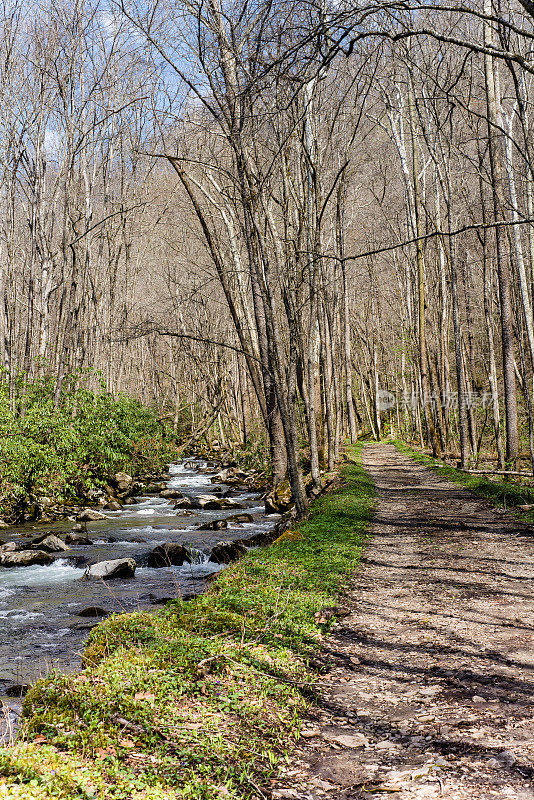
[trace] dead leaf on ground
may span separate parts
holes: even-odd
[[[155,701],[155,696],[153,693],[145,692],[139,692],[134,695],[134,700],[137,701],[144,701],[152,703],[156,702]]]

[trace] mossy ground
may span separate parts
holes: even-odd
[[[315,675],[310,661],[319,646],[324,627],[315,620],[318,610],[330,604],[358,562],[375,491],[356,460],[344,466],[339,486],[318,500],[293,537],[286,537],[269,548],[256,550],[220,575],[206,594],[188,603],[178,599],[156,614],[139,613],[113,616],[94,629],[84,653],[84,670],[72,675],[54,675],[36,685],[25,699],[23,737],[15,746],[0,750],[0,798],[145,798],[181,798],[211,800],[217,798],[263,798],[279,763],[285,759],[299,733],[300,722]]]
[[[407,454],[415,460],[433,467],[443,477],[456,483],[463,485],[478,495],[500,506],[515,511],[516,515],[530,522],[534,521],[534,512],[518,513],[517,506],[534,503],[534,489],[533,485],[527,485],[520,480],[514,481],[501,478],[492,478],[481,475],[473,475],[454,468],[441,460],[415,450],[407,444],[401,441],[394,441],[395,445],[399,451]]]

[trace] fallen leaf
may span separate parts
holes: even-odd
[[[120,738],[119,743],[121,746],[129,749],[135,747],[135,743],[130,739],[121,739]]]
[[[106,748],[97,748],[96,753],[99,758],[105,758],[110,755],[115,756],[116,756],[116,750],[113,746],[109,746]]]
[[[155,701],[155,696],[153,693],[145,692],[139,692],[141,693],[136,693],[134,696],[134,700],[137,701],[144,701],[142,700],[152,703],[156,702]]]

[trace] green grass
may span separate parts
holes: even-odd
[[[416,461],[431,466],[442,476],[469,489],[478,495],[492,502],[497,505],[512,509],[523,504],[534,503],[534,487],[529,486],[500,478],[495,479],[479,475],[473,475],[454,468],[441,460],[417,451],[402,441],[395,441],[394,443],[398,450],[408,455]],[[520,516],[529,520],[534,520],[534,515],[531,511]]]
[[[218,576],[208,593],[190,602],[174,601],[157,614],[138,613],[111,617],[93,630],[84,654],[85,669],[74,675],[53,675],[35,686],[24,701],[24,739],[10,749],[0,749],[0,798],[123,798],[213,800],[220,798],[259,798],[268,793],[269,782],[295,742],[316,675],[311,664],[326,627],[316,621],[318,612],[333,601],[358,563],[374,501],[374,489],[359,464],[352,460],[344,467],[339,487],[316,501],[308,517],[269,548],[256,550]]]

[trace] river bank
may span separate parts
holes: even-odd
[[[323,632],[336,612],[336,596],[346,577],[356,566],[373,500],[373,490],[359,466],[352,462],[343,467],[343,483],[316,501],[308,518],[282,536],[273,547],[254,550],[219,575],[206,593],[188,602],[176,599],[155,615],[142,612],[112,616],[93,629],[84,652],[84,671],[51,677],[31,690],[25,701],[24,740],[0,752],[0,787],[6,796],[80,798],[229,798],[266,796],[270,780],[298,732],[300,716],[314,680],[313,658]]]
[[[31,565],[0,566],[0,695],[19,696],[26,686],[55,668],[70,671],[80,666],[80,653],[91,628],[104,616],[127,611],[153,609],[178,596],[191,596],[204,590],[208,578],[241,553],[241,541],[250,546],[264,540],[279,516],[264,516],[261,496],[233,479],[237,471],[221,471],[201,460],[191,460],[171,465],[164,481],[152,485],[152,493],[129,498],[131,503],[110,511],[86,523],[82,532],[71,531],[72,524],[62,522],[43,530],[38,526],[25,526],[0,533],[0,559],[15,560],[26,558]],[[93,564],[104,565],[134,560],[134,575],[105,580],[82,580]],[[221,539],[231,543],[221,553]]]

